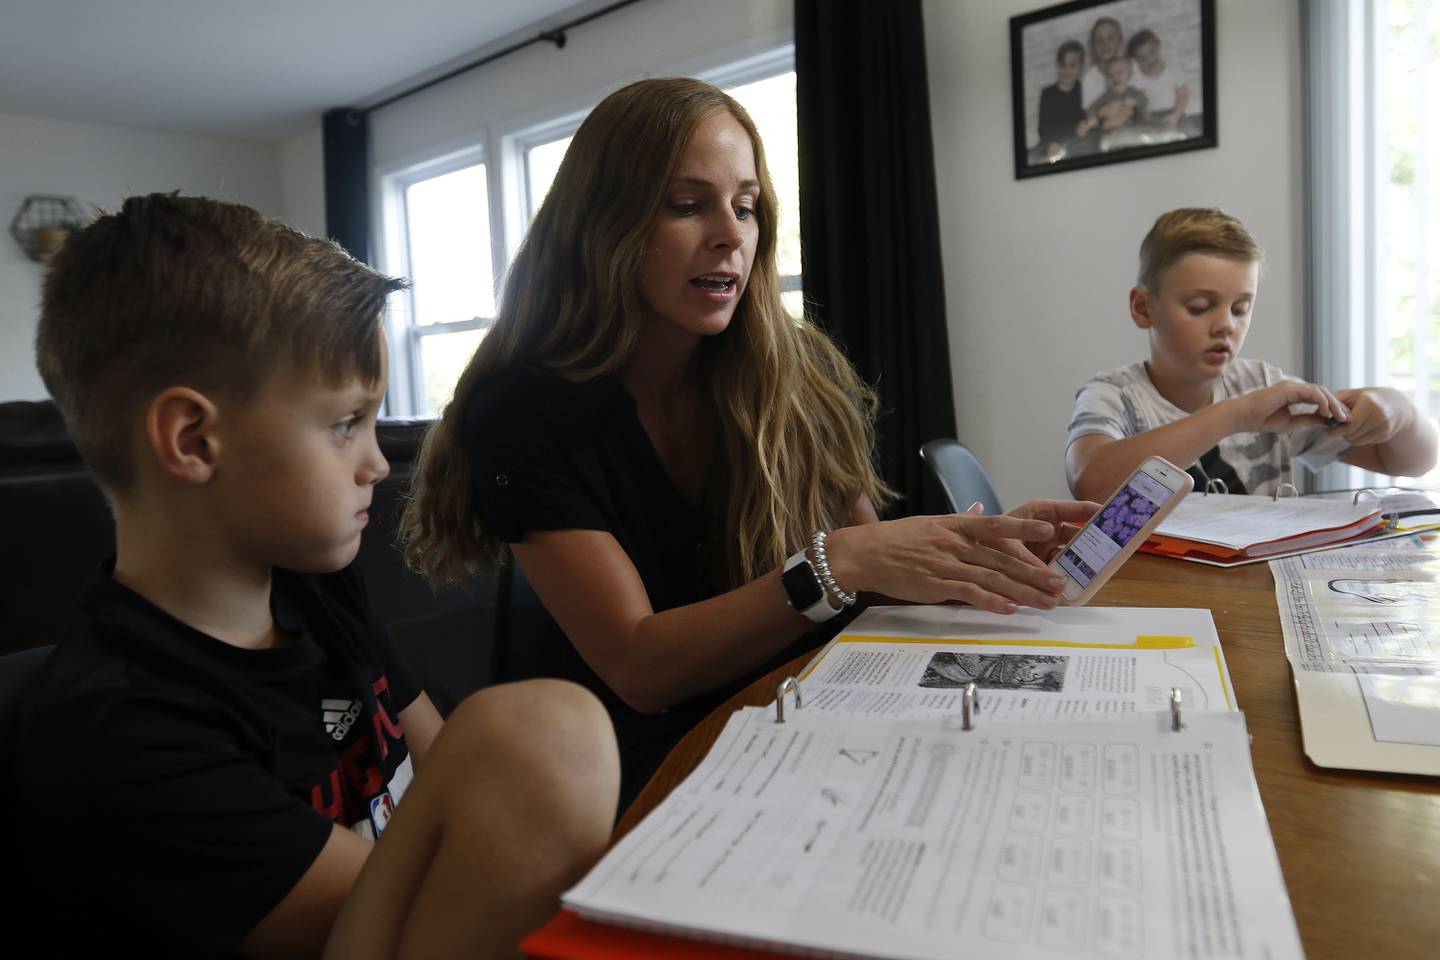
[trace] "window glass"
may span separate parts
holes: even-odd
[[[495,309],[494,284],[486,169],[484,164],[477,164],[410,184],[405,191],[409,268],[415,324],[421,326],[493,316]]]
[[[528,190],[528,205],[529,218],[533,220],[552,184],[564,155],[573,137],[568,136],[563,138],[532,146],[526,150],[526,179]]]
[[[754,121],[764,145],[767,163],[779,202],[778,221],[777,265],[781,276],[798,276],[801,272],[800,223],[798,175],[797,126],[795,99],[795,76],[793,71],[726,90],[742,105]]]
[[[1380,207],[1378,365],[1382,381],[1409,395],[1423,414],[1433,418],[1440,410],[1440,112],[1440,5],[1424,0],[1389,0],[1384,9],[1378,36],[1376,116],[1379,122],[1378,203]],[[1439,469],[1426,476],[1428,481],[1440,481]]]
[[[459,377],[486,333],[485,328],[450,332],[438,331],[419,337],[421,367],[423,372],[422,399],[424,408],[418,412],[423,416],[436,416],[450,400]]]
[[[803,291],[795,290],[797,291],[788,291],[781,294],[781,299],[786,311],[790,316],[798,318],[803,317],[804,309]]]

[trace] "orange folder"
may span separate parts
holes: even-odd
[[[1236,563],[1305,551],[1317,548],[1327,548],[1367,538],[1386,525],[1383,517],[1377,512],[1370,516],[1345,526],[1314,531],[1286,538],[1253,544],[1247,548],[1237,549],[1180,538],[1152,534],[1140,548],[1142,552],[1183,559],[1199,559],[1220,563]]]
[[[557,915],[525,939],[521,945],[524,955],[532,960],[783,960],[794,960],[794,955],[678,937],[589,921],[570,911],[561,910]]]

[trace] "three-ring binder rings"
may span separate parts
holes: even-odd
[[[1228,683],[1207,611],[1075,609],[999,618],[968,609],[915,607],[868,611],[799,675],[782,684],[775,705],[737,711],[699,767],[563,898],[570,915],[558,924],[641,928],[667,947],[652,956],[750,956],[735,949],[842,957],[975,958],[1239,956],[1301,957],[1300,943],[1254,778],[1243,716],[1228,703]],[[599,956],[585,950],[547,952],[527,941],[532,957]],[[1106,704],[1085,695],[1093,685],[1114,690]],[[1064,712],[1032,707],[1036,700],[1070,704]],[[846,690],[867,695],[841,707],[838,694]],[[1184,678],[1157,687],[1137,676]],[[686,945],[691,939],[717,941],[726,947]]]
[[[967,732],[974,729],[975,719],[980,711],[980,700],[978,694],[978,686],[973,680],[964,684],[961,703],[961,717],[960,730]],[[775,704],[776,712],[775,723],[785,723],[784,700],[787,693],[793,694],[797,711],[802,707],[801,693],[796,678],[792,676],[784,679],[777,688]],[[1182,711],[1183,695],[1181,689],[1177,687],[1169,691],[1171,730],[1177,732],[1182,729]]]

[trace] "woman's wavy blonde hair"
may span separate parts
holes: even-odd
[[[452,399],[424,439],[400,535],[408,564],[438,586],[495,565],[504,554],[503,542],[479,520],[471,464],[461,441],[462,420],[470,398],[487,382],[519,364],[537,364],[576,382],[618,373],[631,355],[644,316],[638,285],[648,238],[695,128],[717,112],[729,112],[751,138],[760,190],[757,206],[759,234],[750,277],[727,330],[702,342],[700,361],[720,422],[721,440],[716,452],[725,481],[706,502],[709,576],[715,589],[730,589],[756,578],[808,542],[811,531],[846,525],[859,496],[867,496],[878,508],[893,496],[873,468],[875,397],[825,332],[784,312],[776,264],[776,198],[755,124],[741,105],[713,85],[689,78],[656,78],[634,83],[611,94],[592,111],[574,136],[549,191],[506,277],[498,317],[459,379]]]

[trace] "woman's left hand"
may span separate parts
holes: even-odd
[[[1085,522],[1099,510],[1100,504],[1091,501],[1033,500],[1007,512],[1011,517],[1040,520],[1051,524],[1053,532],[1049,539],[1042,541],[1005,540],[992,542],[992,546],[1028,563],[1045,567],[1074,536]],[[978,503],[971,507],[972,514],[980,512]]]

